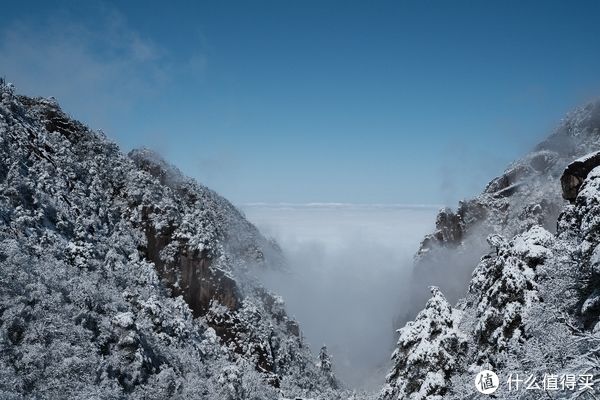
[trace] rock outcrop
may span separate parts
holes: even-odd
[[[587,176],[596,166],[600,165],[600,151],[597,151],[580,158],[569,164],[563,173],[560,180],[562,189],[562,194],[564,199],[574,202],[581,186]]]

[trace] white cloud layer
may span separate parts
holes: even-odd
[[[366,206],[315,204],[310,206],[253,204],[242,207],[248,219],[256,224],[263,233],[276,239],[287,256],[293,275],[276,274],[265,277],[267,285],[284,297],[290,313],[299,320],[304,334],[312,348],[318,350],[322,344],[327,344],[333,354],[337,374],[351,386],[365,388],[377,387],[388,366],[389,357],[395,343],[394,318],[402,312],[402,304],[408,304],[406,286],[413,256],[423,235],[432,231],[438,209],[434,207]]]

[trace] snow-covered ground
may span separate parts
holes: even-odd
[[[318,203],[314,204],[249,204],[241,207],[249,220],[257,225],[262,232],[278,241],[290,263],[292,275],[269,275],[264,278],[268,286],[283,295],[290,313],[298,319],[304,334],[315,352],[325,343],[334,357],[334,367],[339,378],[352,387],[365,388],[379,388],[389,367],[388,360],[397,339],[394,330],[394,319],[402,310],[398,307],[410,300],[403,297],[405,279],[410,270],[412,258],[425,234],[433,230],[438,206],[374,205],[363,205]]]

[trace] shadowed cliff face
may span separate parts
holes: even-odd
[[[577,197],[580,188],[583,182],[589,173],[593,169],[600,163],[600,152],[594,152],[578,159],[568,165],[561,177],[561,186],[563,194],[563,198],[573,203]]]
[[[252,328],[237,314],[244,299],[237,282],[233,277],[215,264],[216,253],[208,248],[200,250],[191,245],[188,238],[179,237],[177,233],[183,222],[169,217],[166,211],[157,207],[145,205],[141,213],[142,227],[146,240],[146,245],[139,248],[144,257],[153,263],[161,280],[169,289],[173,297],[182,296],[196,317],[203,317],[208,325],[213,328],[218,336],[238,354],[243,354],[250,348],[249,352],[254,356],[257,370],[267,373],[274,373],[274,356],[252,332]],[[170,187],[187,202],[193,203],[198,200],[195,194],[180,185],[182,177],[169,170],[169,166],[159,160],[133,153],[132,158],[138,167],[156,177],[162,184]],[[264,291],[260,291],[259,299],[270,309],[274,301],[273,296]],[[165,218],[169,222],[158,229],[152,221],[158,218]],[[274,374],[268,378],[270,385],[279,386],[279,378]],[[262,252],[257,252],[253,261],[263,261]]]
[[[190,239],[177,234],[184,221],[169,215],[169,211],[150,205],[144,205],[141,212],[142,228],[146,238],[146,245],[140,249],[146,258],[153,262],[161,279],[171,291],[171,295],[175,297],[181,295],[188,304],[196,317],[206,315],[213,300],[231,310],[235,310],[239,307],[242,297],[236,281],[221,269],[214,265],[213,260],[217,254],[208,247],[190,245]],[[130,156],[137,166],[159,180],[161,184],[168,186],[185,202],[193,204],[199,201],[198,196],[184,185],[184,177],[154,154],[133,151]],[[153,220],[162,219],[168,221],[157,226]],[[224,236],[224,234],[217,232],[213,236]]]
[[[245,222],[237,210],[230,210],[240,219],[228,220],[223,229],[208,233],[208,242],[195,243],[192,238],[181,234],[185,224],[202,224],[201,220],[194,218],[189,220],[172,217],[170,210],[144,203],[141,212],[141,226],[147,243],[139,249],[145,258],[152,262],[161,280],[173,297],[182,296],[196,317],[202,317],[206,323],[228,347],[238,354],[251,356],[257,370],[267,374],[267,382],[274,387],[280,387],[280,370],[285,367],[278,362],[278,340],[266,343],[256,331],[259,321],[253,318],[263,319],[260,315],[249,315],[243,306],[249,297],[258,300],[272,319],[281,325],[286,334],[301,345],[301,336],[298,324],[287,316],[281,300],[260,287],[250,287],[250,294],[239,286],[247,266],[260,269],[279,268],[282,261],[277,245],[265,240],[251,224]],[[184,177],[175,169],[147,150],[130,152],[130,157],[140,169],[147,172],[173,191],[187,204],[205,203],[207,199],[200,199],[195,191],[189,188]],[[223,266],[222,249],[227,249],[229,256],[242,260],[241,271],[226,271]],[[223,244],[216,249],[210,244],[216,238]],[[133,198],[130,207],[140,206]],[[213,216],[218,220],[226,219],[219,216]]]
[[[192,250],[187,247],[187,243],[178,243],[172,261],[165,262],[160,256],[161,252],[169,245],[173,243],[172,233],[176,230],[172,226],[160,233],[151,225],[147,223],[144,229],[147,242],[147,246],[141,249],[147,259],[153,262],[159,275],[171,290],[174,297],[182,295],[196,317],[205,315],[210,307],[210,303],[214,300],[232,310],[236,310],[240,304],[241,296],[235,280],[228,276],[221,270],[211,267],[211,260],[207,251]],[[150,211],[144,210],[145,215]]]

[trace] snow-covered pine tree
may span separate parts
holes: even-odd
[[[319,357],[319,367],[322,371],[326,372],[330,372],[332,368],[332,364],[330,354],[329,356],[328,351],[326,345],[323,345],[320,350]]]
[[[467,299],[467,307],[474,307],[476,322],[474,331],[480,352],[478,361],[496,363],[496,356],[509,348],[513,348],[524,340],[524,327],[525,315],[539,298],[536,280],[536,268],[552,255],[551,250],[554,239],[553,235],[540,226],[535,226],[522,234],[518,235],[509,242],[492,237],[488,240],[495,248],[497,254],[484,256],[474,271]]]
[[[404,399],[409,398],[417,400],[425,399],[430,400],[442,399],[444,394],[448,392],[450,382],[449,378],[451,374],[458,366],[458,361],[465,350],[466,339],[458,329],[459,311],[452,308],[440,290],[436,287],[430,287],[432,296],[427,302],[424,310],[419,313],[414,321],[409,322],[404,328],[398,330],[400,335],[397,344],[397,348],[392,355],[394,366],[386,378],[387,383],[379,395],[380,400]]]
[[[319,355],[319,361],[318,366],[321,371],[333,387],[338,387],[337,381],[333,372],[333,366],[332,359],[329,353],[326,345],[323,345],[320,350]]]

